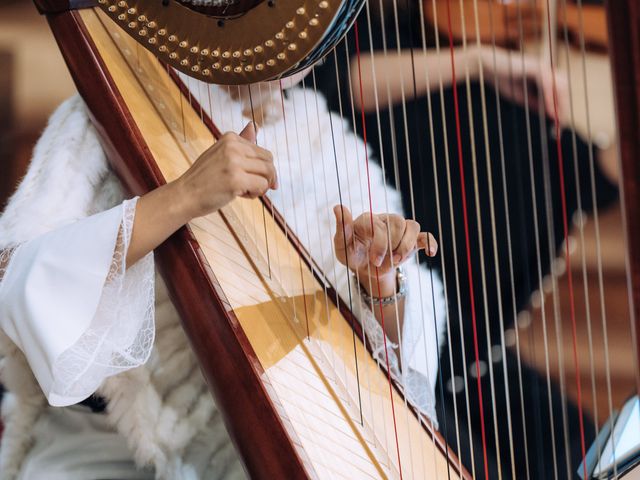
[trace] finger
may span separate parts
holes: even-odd
[[[255,125],[253,122],[249,122],[240,133],[239,136],[252,144],[256,143],[257,130]]]
[[[273,189],[278,189],[277,173],[273,163],[266,162],[253,158],[245,158],[243,161],[243,168],[245,172],[261,176],[267,179],[269,183],[269,187]]]
[[[373,235],[371,241],[369,252],[370,261],[377,267],[381,266],[387,253],[389,241],[388,240],[388,228],[386,223],[376,216],[373,221]]]
[[[420,224],[411,220],[406,222],[404,234],[398,246],[393,253],[393,259],[396,264],[400,263],[409,256],[412,251],[415,250],[418,238],[418,234],[420,233]]]
[[[418,235],[417,244],[418,248],[424,249],[427,255],[431,257],[435,256],[438,250],[438,246],[437,242],[435,238],[431,233],[427,232],[422,232]]]
[[[336,205],[334,208],[334,214],[336,218],[336,234],[334,238],[334,245],[337,250],[344,250],[346,245],[350,244],[352,242],[353,232],[353,219],[351,213],[348,208],[343,205]]]
[[[273,155],[270,151],[255,144],[249,142],[245,139],[238,137],[243,147],[243,152],[247,157],[251,157],[259,159],[263,161],[269,162],[273,162]]]
[[[388,227],[389,231],[390,248],[392,252],[397,248],[401,241],[403,237],[406,228],[407,220],[400,215],[396,214],[390,214],[383,218]]]
[[[241,189],[239,195],[244,198],[256,198],[265,194],[269,188],[269,182],[265,177],[248,173],[245,173],[242,178],[241,183]]]

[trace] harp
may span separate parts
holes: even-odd
[[[499,446],[499,431],[510,432],[515,421],[526,423],[525,408],[546,408],[547,397],[519,402],[521,412],[499,411],[494,401],[507,390],[500,382],[523,380],[499,375],[502,364],[480,360],[480,350],[493,352],[492,361],[506,352],[505,328],[498,331],[497,351],[489,338],[470,347],[476,361],[456,374],[452,353],[439,361],[451,369],[448,385],[442,379],[437,389],[439,405],[453,404],[453,416],[438,429],[403,396],[403,386],[388,375],[389,368],[372,358],[365,334],[348,300],[338,296],[329,273],[322,271],[302,240],[305,231],[290,224],[268,199],[252,201],[238,199],[218,213],[192,222],[161,246],[156,259],[226,425],[252,478],[488,478],[495,469],[499,478],[528,478],[536,463],[549,463],[557,478],[573,477],[577,470],[569,451],[577,448],[580,459],[585,458],[592,433],[585,431],[580,390],[596,384],[580,377],[580,370],[593,373],[595,357],[577,358],[575,333],[585,322],[576,324],[574,292],[561,300],[556,280],[551,281],[556,310],[563,301],[572,313],[563,317],[575,338],[556,341],[561,393],[555,414],[564,422],[564,431],[551,434],[550,452],[525,455],[534,446],[514,439]],[[300,70],[327,54],[325,61],[338,63],[338,52],[348,48],[339,41],[358,12],[358,2],[277,0],[264,2],[232,2],[189,8],[173,0],[36,0],[36,5],[47,17],[79,91],[85,100],[112,166],[131,194],[142,194],[178,176],[221,134],[217,126],[224,118],[219,95],[245,84]],[[636,390],[640,390],[637,330],[640,317],[640,257],[638,133],[640,126],[638,87],[640,80],[640,7],[628,0],[608,4],[609,43],[615,80],[628,268],[629,313],[625,324],[634,352]],[[478,6],[493,2],[431,0],[407,5],[415,15],[428,16],[441,29],[430,32],[444,53],[452,52],[447,68],[455,69],[453,24],[463,32],[458,40],[464,47],[477,37],[464,31],[470,18],[479,31]],[[538,26],[546,38],[552,70],[558,61],[555,48],[567,38],[567,28],[556,29],[554,17],[566,14],[566,3],[520,1],[510,6],[515,13],[503,27],[515,29],[517,47],[524,47],[522,11],[527,4],[540,13]],[[563,348],[573,352],[579,412],[568,426],[566,383],[561,357]],[[474,336],[490,336],[476,318],[474,298],[462,298],[458,290],[449,301],[449,310],[468,302]],[[444,102],[426,111],[405,111],[405,127],[419,117],[426,129],[445,109]],[[464,199],[465,221],[458,233],[463,250],[470,254],[469,218],[477,214]],[[346,100],[343,114],[354,129],[364,134],[366,122],[355,107],[349,113]],[[461,375],[477,380],[477,393],[460,394],[455,380]],[[462,143],[459,121],[462,100],[454,94],[456,118],[449,126],[456,141]],[[387,6],[387,28],[393,31],[399,1]],[[450,347],[464,342],[457,335],[447,321],[445,334]],[[447,160],[453,165],[460,161],[461,192],[465,193],[461,146],[458,155]],[[568,240],[560,243],[566,258],[569,284],[572,277]],[[472,289],[471,259],[451,275],[468,275]],[[521,335],[517,320],[513,330],[519,368]],[[547,346],[553,344],[545,332],[546,380],[551,384]],[[350,38],[359,46],[368,33],[357,28]],[[480,263],[483,270],[506,268],[501,261]],[[442,202],[451,201],[451,183],[442,186]],[[427,48],[411,48],[412,66]],[[350,79],[362,79],[359,55]],[[368,20],[371,7],[385,9],[380,1],[364,5]],[[415,69],[402,101],[417,83]],[[489,371],[491,389],[483,388],[484,368]],[[249,88],[250,103],[265,93]],[[486,452],[488,444],[498,452],[493,461]],[[477,171],[468,171],[467,182],[477,181]],[[561,315],[556,313],[555,333],[561,330]],[[230,86],[211,91],[208,82]],[[471,423],[481,427],[478,438],[471,431]],[[273,86],[284,105],[286,95]],[[505,257],[508,265],[515,255],[512,250]],[[576,35],[584,47],[583,28]],[[607,423],[601,417],[595,431]],[[489,42],[496,42],[490,25]],[[565,210],[563,233],[568,235]],[[509,210],[505,203],[497,217]],[[544,291],[541,274],[538,287]]]

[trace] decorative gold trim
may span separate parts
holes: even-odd
[[[341,6],[341,0],[282,0],[262,2],[241,15],[233,18],[218,18],[202,14],[171,0],[165,5],[161,0],[98,0],[100,8],[128,34],[152,53],[181,72],[208,83],[235,85],[252,83],[275,79],[292,69],[309,55],[320,42],[331,25]]]

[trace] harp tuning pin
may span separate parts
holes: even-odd
[[[159,29],[158,31],[158,35],[161,36],[165,36],[166,34],[166,29]]]
[[[165,45],[161,45],[159,48],[159,51],[163,53],[165,53],[167,51],[167,47]]]
[[[177,59],[178,55],[174,52],[172,52],[169,54],[169,58],[173,60]]]
[[[263,51],[263,47],[261,46],[257,46],[254,48],[254,52],[257,53],[262,53]]]
[[[189,63],[187,59],[184,59],[180,61],[180,65],[184,66],[188,66]]]
[[[177,41],[177,37],[174,35],[170,35],[168,38],[168,39],[170,42],[174,42]]]
[[[143,29],[138,32],[139,36],[142,36],[143,37],[147,35],[147,31],[144,29]]]
[[[313,18],[309,20],[309,24],[312,26],[316,26],[320,23],[319,22],[317,18]]]
[[[211,52],[211,56],[214,58],[218,58],[220,55],[220,51],[216,49],[217,50],[215,50]]]
[[[155,45],[157,42],[156,38],[152,37],[153,38],[149,38],[148,43],[152,45]]]
[[[272,59],[268,59],[266,63],[269,66],[273,66],[275,65],[275,61]]]
[[[275,38],[279,40],[282,40],[284,37],[284,33],[282,32],[278,32],[275,34]]]
[[[198,53],[199,50],[198,47],[194,46],[192,46],[190,50],[190,52],[196,54],[194,53]]]
[[[306,39],[307,37],[308,36],[306,31],[301,31],[303,32],[300,32],[298,36],[302,39]]]
[[[98,3],[103,4],[107,3],[106,2],[106,0],[98,0]]]
[[[242,67],[238,66],[234,67],[234,72],[236,73],[240,73],[242,71]]]
[[[108,11],[110,12],[114,12],[116,11],[116,7],[112,5],[108,7]]]
[[[299,7],[296,11],[297,14],[300,15],[304,15],[305,13],[306,12],[304,7]]]
[[[145,22],[147,20],[145,15],[141,15],[139,16],[138,17],[138,21],[143,22]]]
[[[157,22],[152,21],[148,22],[147,26],[148,28],[152,28],[152,29],[156,28],[157,24],[155,23]]]
[[[297,48],[296,44],[294,43],[292,43],[288,45],[288,49],[291,51],[295,51]]]
[[[231,68],[229,65],[227,65],[223,67],[223,71],[226,72],[230,72]]]
[[[129,8],[127,11],[127,13],[131,15],[135,15],[136,13],[136,9],[134,8]]]
[[[244,69],[247,72],[251,72],[253,70],[253,66],[251,65],[246,65]]]
[[[222,58],[228,59],[231,55],[229,51],[226,51],[222,53]]]
[[[212,65],[212,67],[215,71],[216,70],[220,69],[220,64],[221,63],[217,62]]]
[[[260,71],[264,69],[264,65],[260,63],[258,64],[257,64],[255,68],[256,68],[256,70]]]
[[[293,21],[289,21],[285,24],[287,28],[292,29],[294,27],[294,23]]]
[[[241,54],[240,51],[234,51],[232,55],[235,58],[239,58]]]
[[[197,72],[201,69],[200,68],[198,65],[194,65],[191,67],[191,71],[193,72]]]
[[[265,45],[268,47],[273,47],[274,43],[272,39],[271,41],[270,39],[265,41]]]
[[[205,76],[210,76],[210,72],[211,73],[209,69],[203,69],[201,73]]]
[[[187,46],[187,42],[183,40],[184,41],[179,42],[179,46],[182,48],[186,48]]]
[[[327,1],[325,0],[324,0],[319,3],[319,7],[322,9],[324,9],[328,8],[329,5]]]
[[[251,56],[252,54],[252,50],[250,49],[245,49],[243,53],[244,53],[244,56]]]
[[[277,57],[279,60],[284,60],[286,57],[284,53],[279,53],[278,52]]]
[[[120,1],[119,0],[118,5],[121,8],[125,8],[127,5],[128,4],[124,1]],[[106,2],[101,2],[104,3]]]
[[[201,50],[200,54],[203,56],[208,56],[209,52],[209,50],[208,49],[205,49]]]
[[[136,25],[136,22],[130,22],[128,25],[128,27],[132,29],[136,27],[137,23]]]
[[[126,20],[126,15],[124,14],[119,14],[118,16],[118,20],[122,21]]]

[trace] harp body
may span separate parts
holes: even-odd
[[[397,384],[390,388],[387,376],[366,349],[360,326],[343,302],[335,302],[336,293],[282,218],[267,202],[238,199],[214,214],[195,220],[170,238],[158,251],[158,264],[200,364],[231,435],[252,478],[416,478],[472,478],[441,435],[405,401]],[[85,99],[112,166],[131,194],[140,195],[180,176],[219,134],[206,111],[187,91],[188,87],[146,50],[139,47],[110,17],[96,7],[70,11],[68,1],[38,0],[37,5],[46,15],[81,94]],[[640,317],[640,168],[637,160],[640,156],[640,38],[636,27],[640,24],[640,8],[631,0],[609,6],[610,40],[615,75],[626,212],[633,316],[631,326],[637,330]],[[367,371],[367,401],[358,406],[359,386],[356,377],[356,363],[360,371]],[[394,425],[391,403],[403,421]],[[305,312],[305,322],[296,312]]]

